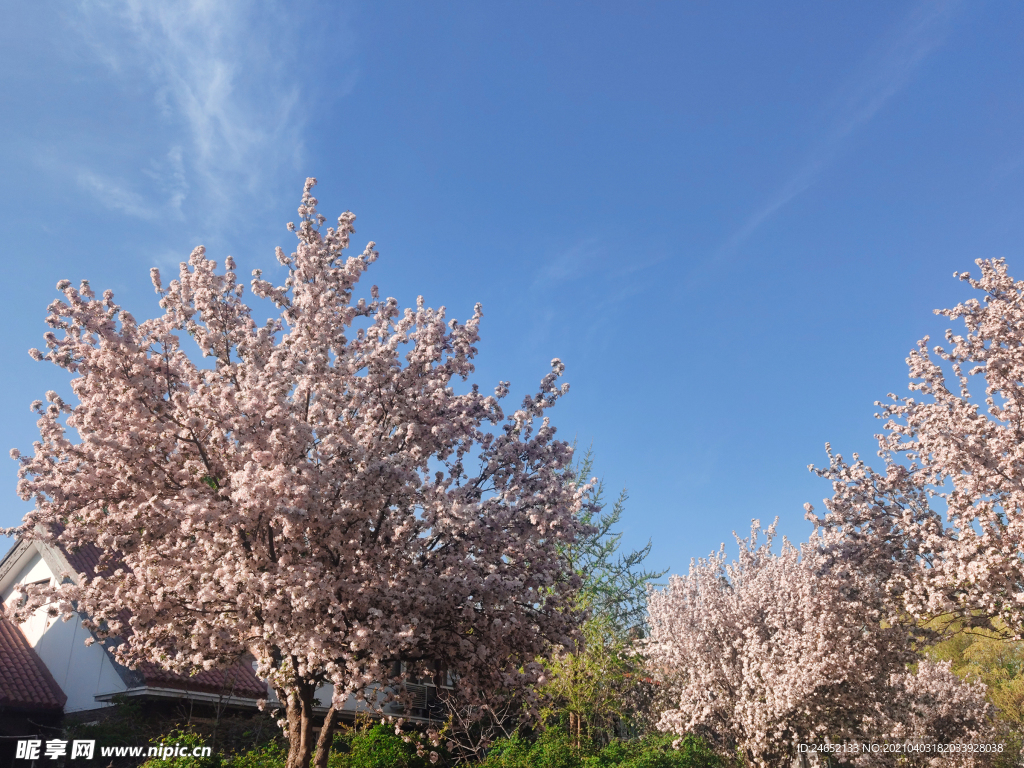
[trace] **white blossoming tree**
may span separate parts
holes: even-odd
[[[105,293],[98,299],[86,282],[77,290],[62,280],[63,299],[50,304],[45,350],[30,353],[72,373],[73,403],[51,392],[35,405],[41,436],[31,455],[20,456],[20,497],[36,502],[16,535],[58,542],[70,550],[93,542],[106,553],[98,572],[30,597],[23,616],[46,601],[56,613],[83,612],[96,636],[122,638],[114,653],[127,666],[151,660],[179,673],[230,663],[251,652],[285,708],[289,768],[308,766],[312,750],[314,690],[325,681],[335,684],[334,708],[376,683],[393,683],[450,669],[469,703],[487,691],[513,689],[536,681],[550,646],[571,644],[579,623],[570,598],[579,584],[561,554],[577,535],[579,507],[588,489],[564,481],[573,449],[556,438],[545,414],[569,386],[555,384],[564,367],[556,359],[537,392],[506,418],[498,403],[509,387],[503,381],[492,396],[457,383],[472,374],[481,310],[463,324],[423,305],[401,311],[394,299],[354,298],[357,282],[377,256],[372,242],[359,256],[344,258],[355,216],[343,213],[336,228],[324,228],[308,180],[302,201],[295,253],[276,252],[288,278],[277,287],[254,271],[251,293],[276,305],[279,315],[261,326],[255,322],[229,256],[221,273],[198,247],[166,288],[152,271],[163,315],[140,323]],[[206,360],[187,353],[187,333]]]

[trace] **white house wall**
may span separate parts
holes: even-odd
[[[49,568],[39,553],[34,549],[21,556],[28,560],[15,569],[16,574],[1,595],[5,603],[15,595],[15,585],[22,583],[34,583],[44,580],[52,580],[52,574]],[[19,626],[33,648],[45,630],[47,622],[44,610],[41,609],[26,622]]]
[[[0,599],[6,603],[15,590],[15,585],[21,583],[31,583],[53,578],[51,571],[39,553],[33,549],[29,558],[29,551],[22,555],[23,560],[28,557],[27,562],[16,566],[16,575],[11,579],[4,579],[9,582],[0,595]]]
[[[84,641],[91,636],[78,615],[74,615],[67,623],[58,618],[49,620],[47,628],[33,647],[67,697],[65,712],[69,713],[111,706],[109,702],[96,701],[96,695],[124,692],[126,686],[117,673],[108,655],[99,642],[87,647]]]

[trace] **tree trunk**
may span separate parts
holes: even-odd
[[[581,715],[577,713],[569,713],[569,731],[571,740],[574,746],[578,749],[581,747]]]
[[[286,768],[309,768],[313,747],[313,713],[315,686],[309,683],[301,683],[287,692],[286,715],[288,727],[289,750]]]
[[[314,768],[327,768],[331,749],[333,734],[337,720],[337,710],[333,702],[332,705],[326,714],[316,745],[316,750]]]

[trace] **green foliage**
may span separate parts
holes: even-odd
[[[225,760],[223,768],[281,768],[286,764],[287,752],[282,742],[275,741],[254,748],[248,751]]]
[[[668,570],[657,572],[644,570],[642,566],[651,549],[651,542],[641,549],[625,553],[619,553],[622,533],[614,530],[620,521],[628,495],[624,489],[609,510],[604,500],[604,482],[600,479],[594,487],[580,516],[581,521],[595,529],[590,535],[579,538],[566,552],[570,565],[583,579],[581,598],[593,614],[605,617],[616,631],[628,639],[643,634],[646,626],[646,603],[647,585],[663,576]],[[593,467],[593,452],[589,449],[582,460],[567,471],[568,480],[578,486],[589,481]]]
[[[680,741],[677,749],[671,745],[678,737],[671,735],[653,735],[641,739],[624,741],[618,740],[610,743],[594,756],[586,758],[582,764],[582,768],[722,768],[723,764],[706,743],[692,736],[687,736]]]
[[[532,743],[518,736],[505,740],[499,740],[493,746],[484,761],[479,764],[480,768],[578,768],[581,764],[581,753],[572,744],[569,736],[564,730],[556,728],[548,728],[537,740]]]
[[[431,765],[426,757],[417,757],[414,745],[403,741],[401,737],[395,734],[393,727],[379,723],[369,727],[352,728],[335,734],[333,750],[329,762],[330,768],[426,768]]]
[[[936,661],[950,661],[954,672],[963,678],[972,681],[980,681],[986,685],[988,698],[995,709],[997,729],[1007,748],[1000,758],[1008,766],[1017,766],[1024,750],[1024,642],[1008,639],[998,623],[995,630],[977,629],[963,631],[959,621],[942,625],[943,634],[948,638],[927,649],[926,655]]]
[[[723,768],[723,763],[704,742],[691,736],[682,739],[677,750],[671,744],[677,737],[669,735],[649,736],[642,739],[614,740],[600,748],[589,746],[577,748],[567,731],[551,727],[532,743],[520,737],[497,741],[479,768]]]
[[[229,762],[223,759],[221,755],[212,754],[208,757],[201,757],[185,756],[172,758],[165,760],[154,758],[150,759],[143,763],[142,768],[225,768],[224,763]],[[172,731],[166,735],[153,740],[151,745],[178,746],[187,748],[190,753],[193,748],[208,746],[207,742],[192,729],[180,728]]]
[[[616,727],[627,720],[631,713],[629,693],[642,666],[627,642],[623,640],[607,617],[597,615],[586,622],[583,628],[583,644],[572,652],[558,655],[548,663],[549,681],[543,690],[550,704],[543,713],[546,723],[568,720],[567,725],[577,744],[584,738],[601,743],[607,742],[615,735]]]
[[[662,734],[627,740],[614,739],[601,748],[588,741],[579,748],[564,728],[554,727],[545,730],[534,741],[518,735],[495,742],[482,762],[470,764],[467,768],[726,768],[705,743],[692,735],[681,739],[677,749],[671,745],[678,737]],[[393,727],[378,723],[368,726],[349,728],[336,734],[329,764],[331,768],[430,768],[429,758],[417,756],[415,748],[394,733]],[[281,742],[273,741],[234,755],[213,755],[207,758],[181,757],[164,760],[149,759],[142,768],[285,768],[286,750]],[[200,735],[190,729],[179,729],[153,740],[153,744],[177,745],[189,748],[208,745]],[[443,756],[438,766],[448,765]]]
[[[211,747],[210,757],[194,757],[190,755],[165,759],[151,758],[142,764],[142,768],[284,768],[287,753],[283,742],[276,731],[270,731],[271,740],[261,742],[258,737],[264,729],[242,733],[239,740],[244,746],[236,752],[219,750],[212,742],[211,735],[190,724],[178,727],[163,735],[152,738],[147,746],[181,746],[190,751],[196,747]]]
[[[604,481],[597,481],[590,492],[579,518],[593,530],[567,548],[565,554],[570,567],[583,578],[578,602],[590,615],[583,627],[581,642],[575,647],[563,649],[548,662],[548,681],[540,691],[548,703],[544,713],[544,723],[565,726],[577,748],[585,741],[608,743],[613,737],[635,732],[636,686],[642,677],[643,661],[635,650],[635,641],[646,633],[646,600],[648,585],[666,573],[646,570],[642,566],[650,552],[651,542],[641,549],[626,553],[620,552],[622,533],[615,530],[621,519],[627,495],[624,490],[610,508],[604,501]],[[590,480],[594,455],[588,450],[582,460],[567,471],[567,480],[578,487]]]
[[[982,681],[988,687],[990,699],[1003,719],[1024,730],[1024,643],[1004,639],[984,630],[974,630],[969,633],[960,633],[930,649],[928,655],[936,661],[952,661],[954,671],[966,679]]]

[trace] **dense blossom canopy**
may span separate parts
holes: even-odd
[[[815,536],[800,549],[784,541],[780,554],[773,553],[774,523],[758,543],[759,524],[755,523],[749,540],[739,539],[739,560],[727,563],[724,549],[692,564],[687,576],[673,576],[665,590],[652,592],[649,599],[651,635],[647,648],[650,670],[671,692],[672,705],[662,713],[659,728],[681,734],[694,731],[708,735],[724,756],[741,752],[751,766],[777,768],[798,755],[798,745],[914,739],[926,742],[951,741],[983,735],[988,711],[983,686],[965,686],[945,666],[922,662],[917,675],[908,674],[906,664],[916,659],[907,631],[883,624],[883,601],[871,578],[846,568],[834,556],[830,538]],[[865,757],[865,765],[882,765],[875,756]],[[818,755],[810,753],[811,763],[818,765]]]
[[[140,323],[112,299],[61,281],[62,299],[50,305],[45,350],[30,353],[70,372],[77,405],[52,392],[35,404],[41,436],[32,455],[20,456],[19,494],[36,503],[17,533],[76,548],[94,542],[106,552],[99,570],[30,599],[24,613],[54,597],[53,610],[82,612],[96,636],[123,638],[114,653],[127,665],[150,659],[178,672],[227,663],[250,651],[289,709],[289,728],[309,713],[316,684],[332,681],[337,701],[372,684],[451,670],[466,693],[515,688],[540,675],[536,657],[571,641],[578,621],[570,597],[578,584],[561,554],[578,533],[577,514],[590,488],[565,481],[573,449],[556,438],[545,414],[569,388],[556,382],[564,367],[555,359],[539,390],[506,418],[498,402],[509,390],[503,381],[491,396],[459,383],[472,373],[482,309],[463,324],[423,305],[402,311],[394,299],[353,298],[353,290],[377,255],[372,242],[359,256],[344,258],[356,217],[347,212],[325,231],[310,179],[305,186],[294,254],[276,253],[288,276],[279,287],[253,272],[252,293],[276,305],[279,316],[257,325],[229,256],[221,273],[200,246],[166,287],[152,270],[163,315]],[[186,333],[198,347],[205,364],[188,353]]]

